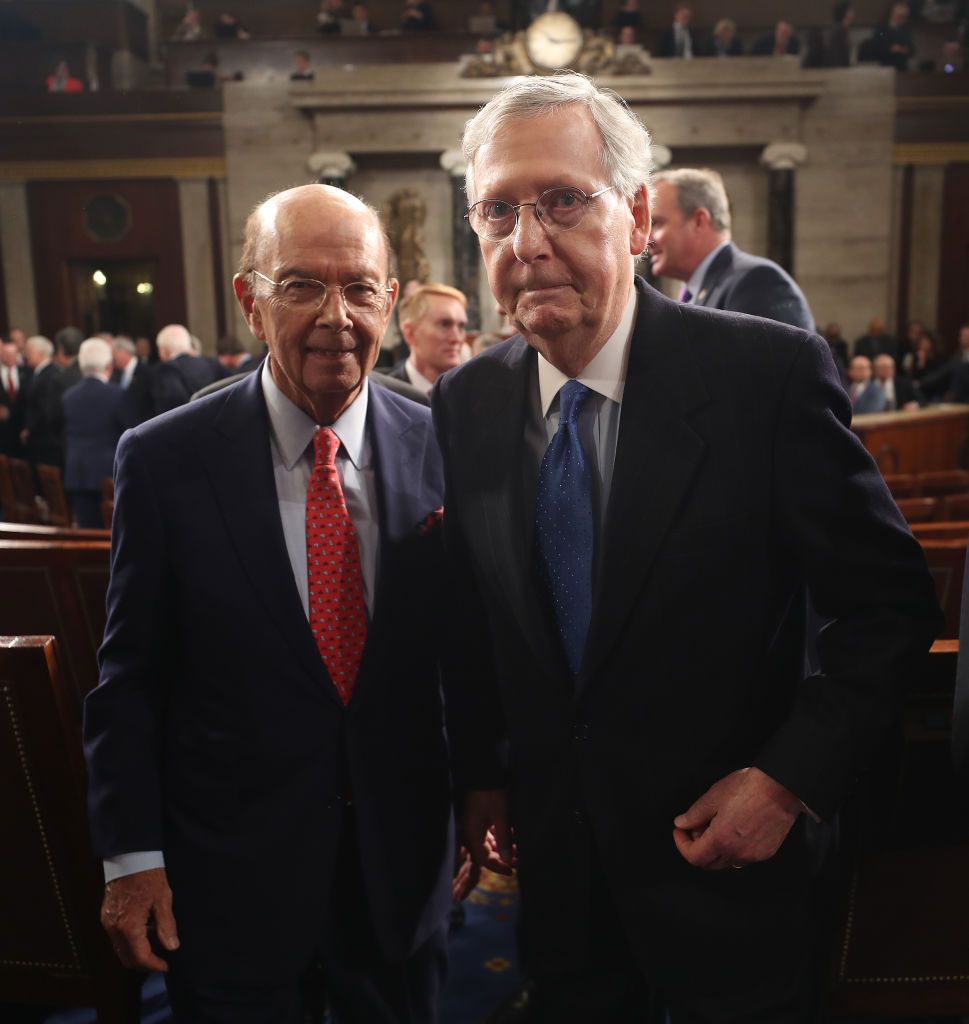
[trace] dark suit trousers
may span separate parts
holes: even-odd
[[[99,491],[70,491],[67,495],[76,525],[80,528],[104,528],[104,521],[101,508],[101,495]]]
[[[699,977],[691,985],[689,964],[675,983],[666,977],[652,977],[651,965],[637,962],[627,936],[627,929],[607,882],[590,835],[586,831],[590,880],[590,939],[585,970],[535,977],[536,1021],[542,1024],[691,1024],[812,1024],[816,1019],[821,957],[810,920],[803,921],[803,942],[786,943],[777,960],[750,971],[737,964],[737,974],[745,979],[735,991],[717,985],[705,987]],[[732,950],[723,950],[724,963],[730,964]]]
[[[294,965],[292,982],[275,987],[225,989],[187,981],[177,969],[177,955],[168,957],[172,969],[166,979],[175,1019],[180,1024],[301,1024],[305,1010],[315,1002],[313,989],[322,975],[331,1012],[331,1024],[437,1024],[439,997],[446,979],[447,931],[445,924],[404,963],[390,963],[383,957],[371,925],[351,811],[346,812],[327,923],[321,922],[322,941],[317,955],[310,964]],[[240,898],[240,920],[234,926],[260,928],[259,921],[244,922],[244,898]]]

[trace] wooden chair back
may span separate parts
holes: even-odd
[[[26,540],[60,542],[97,541],[110,542],[110,531],[102,529],[69,528],[35,524],[21,524],[0,522],[0,540]]]
[[[0,514],[6,522],[20,522],[20,513],[15,491],[9,457],[0,453]]]
[[[969,520],[915,523],[911,525],[912,534],[920,541],[943,540],[959,540],[966,541],[969,537]]]
[[[957,639],[959,635],[959,624],[967,546],[966,537],[956,540],[934,539],[930,540],[924,539],[920,540],[929,570],[932,575],[936,585],[937,596],[945,617],[945,624],[939,639]]]
[[[51,636],[0,637],[0,807],[4,867],[0,880],[0,1004],[18,1003],[65,1006],[95,1006],[100,1024],[138,1024],[140,977],[121,969],[99,924],[99,904],[104,882],[100,866],[91,852],[86,823],[85,780],[78,719],[78,695],[61,676],[56,644]]]
[[[942,500],[942,506],[940,517],[943,520],[969,520],[969,494],[954,494],[945,496]]]
[[[914,498],[901,498],[896,500],[896,504],[908,523],[918,523],[933,520],[937,517],[940,506],[939,498],[930,498],[916,497]]]
[[[48,521],[50,525],[62,527],[70,527],[74,521],[63,486],[63,477],[59,467],[37,464],[37,473],[40,491],[48,507]]]
[[[10,463],[13,485],[20,517],[18,521],[26,523],[34,523],[41,522],[36,498],[36,490],[34,480],[34,475],[29,463],[21,459],[11,458]]]
[[[890,474],[883,475],[885,482],[894,498],[898,499],[903,498],[915,497],[916,481],[914,474]]]
[[[98,682],[97,651],[102,639],[106,621],[105,599],[109,575],[110,544],[106,541],[65,542],[30,540],[0,540],[0,619],[5,631],[18,635],[54,635],[58,638],[62,673],[79,700]]]
[[[921,472],[916,475],[918,496],[926,497],[943,497],[950,494],[969,493],[969,471],[963,470],[946,470],[942,471]]]
[[[937,1019],[969,1014],[969,885],[965,884],[969,859],[969,809],[953,772],[950,752],[951,716],[958,641],[937,641],[904,708],[903,740],[879,760],[842,818],[842,839],[851,854],[844,882],[828,997],[828,1009],[851,1020]]]

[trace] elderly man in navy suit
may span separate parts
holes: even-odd
[[[493,678],[455,690],[453,743],[469,795],[464,825],[475,857],[511,869],[513,828],[523,903],[522,935],[527,966],[538,987],[537,1019],[548,1024],[643,1021],[653,991],[659,990],[675,1024],[798,1024],[811,1020],[826,877],[835,845],[837,809],[878,744],[893,728],[901,694],[940,623],[932,578],[873,461],[849,429],[850,406],[823,339],[785,324],[672,302],[634,275],[650,234],[649,136],[616,96],[578,75],[519,79],[504,87],[465,128],[469,212],[494,294],[521,333],[440,378],[432,397],[448,482],[444,531],[466,592],[460,603],[470,621],[486,620],[493,632]],[[811,673],[806,655],[808,586],[826,625],[819,642],[820,670]]]
[[[124,430],[134,421],[130,416],[126,393],[119,385],[109,382],[113,366],[112,345],[100,338],[89,338],[79,347],[78,364],[83,379],[64,392],[63,399],[65,426],[65,460],[64,485],[77,527],[96,528],[104,526],[101,509],[101,481],[112,476],[117,444]]]
[[[684,281],[681,301],[711,308],[752,314],[813,331],[815,322],[803,292],[789,274],[774,262],[742,251],[731,242],[731,217],[728,200],[720,175],[711,170],[684,168],[657,174],[654,179],[651,244],[652,270],[658,275]]]
[[[124,964],[166,971],[177,1021],[300,1022],[301,981],[322,963],[335,1021],[432,1024],[444,975],[446,919],[451,903],[453,831],[438,652],[447,612],[440,518],[444,478],[428,410],[368,382],[399,286],[389,273],[389,250],[375,212],[342,190],[313,184],[279,193],[250,215],[235,291],[251,332],[270,349],[265,365],[242,381],[127,432],[118,448],[112,566],[100,684],[87,698],[85,714],[92,833],[108,879],[101,916]]]

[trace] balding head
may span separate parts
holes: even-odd
[[[43,363],[51,359],[54,352],[54,345],[47,337],[39,335],[29,337],[25,344],[25,361],[30,368],[35,369]]]
[[[161,362],[168,361],[184,353],[189,353],[193,352],[191,336],[186,327],[179,324],[170,324],[161,329],[156,338],[156,344]]]
[[[109,376],[113,365],[113,356],[111,344],[98,336],[84,340],[80,346],[78,360],[82,375],[86,377],[99,377],[105,380]]]
[[[271,195],[251,212],[245,224],[243,249],[238,272],[240,276],[246,276],[256,269],[271,276],[265,269],[266,261],[270,259],[272,246],[278,242],[280,234],[289,235],[295,222],[302,217],[323,218],[346,216],[369,221],[384,252],[388,276],[390,247],[376,211],[351,193],[329,185],[311,184],[292,188]]]

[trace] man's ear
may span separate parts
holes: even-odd
[[[233,286],[236,297],[246,322],[253,336],[260,341],[265,341],[265,334],[260,313],[254,304],[254,297],[252,293],[250,283],[244,275],[236,274],[233,278]]]
[[[634,224],[630,239],[630,251],[632,255],[638,257],[645,251],[650,236],[651,226],[650,197],[647,185],[642,185],[632,200],[631,212],[634,220]]]

